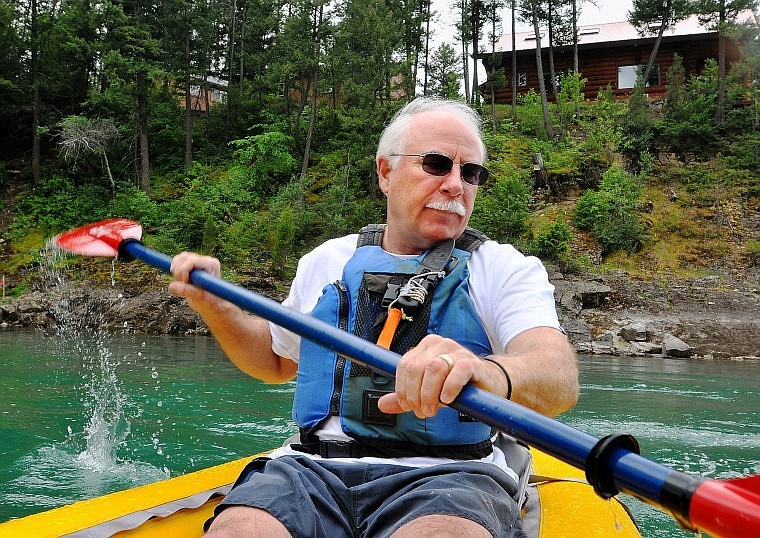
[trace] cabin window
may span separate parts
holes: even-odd
[[[523,87],[527,86],[527,73],[522,72],[524,73],[518,73],[517,76],[517,86],[519,86]]]
[[[550,73],[544,73],[544,81],[545,87],[547,92],[551,92],[554,88],[558,92],[561,87],[561,80],[560,76],[555,74],[554,80],[555,84],[552,88],[552,78]]]
[[[618,89],[626,89],[633,88],[639,74],[643,75],[647,65],[627,65],[627,66],[618,66]],[[647,87],[660,85],[660,71],[659,64],[653,64],[653,65],[645,85]]]

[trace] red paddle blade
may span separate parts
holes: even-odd
[[[62,249],[79,255],[116,257],[118,253],[118,247],[122,241],[129,238],[139,240],[142,234],[142,226],[136,222],[127,219],[115,218],[92,223],[82,227],[62,233],[52,239]]]
[[[696,528],[707,531],[711,536],[726,538],[744,538],[752,536],[760,536],[760,474],[749,477],[725,480],[706,480],[694,491],[689,508],[690,521]]]

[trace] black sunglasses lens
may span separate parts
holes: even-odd
[[[451,172],[454,165],[453,161],[450,157],[440,154],[431,153],[423,156],[422,163],[423,170],[427,173],[436,176],[444,176]],[[474,163],[466,163],[461,166],[461,171],[462,179],[466,182],[473,185],[478,185],[484,182],[488,177],[490,173],[486,168],[481,165]]]
[[[453,160],[447,156],[439,154],[428,154],[423,157],[422,164],[422,168],[427,173],[436,176],[443,176],[449,173],[453,166]]]
[[[488,177],[489,173],[487,169],[481,165],[474,163],[465,163],[462,167],[462,177],[464,181],[473,185],[478,185],[484,182]]]

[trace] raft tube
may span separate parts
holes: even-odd
[[[267,455],[259,454],[173,478],[86,500],[0,524],[0,536],[34,538],[56,538],[64,536],[73,538],[117,536],[121,537],[162,538],[169,536],[202,537],[203,524],[212,514],[214,509],[228,491],[243,468],[253,458]],[[525,529],[529,536],[537,538],[575,537],[580,538],[625,538],[641,537],[632,516],[618,499],[602,500],[585,480],[583,472],[536,449],[531,449],[532,473],[529,481],[527,500],[522,509]]]

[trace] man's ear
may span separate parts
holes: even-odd
[[[392,167],[388,158],[388,157],[380,155],[377,160],[378,180],[379,186],[383,193],[387,194],[389,188],[390,180],[389,175],[392,170]]]

